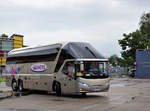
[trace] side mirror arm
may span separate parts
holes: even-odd
[[[77,72],[76,68],[77,66],[75,63],[75,69],[74,80],[78,79],[77,78],[76,74]]]

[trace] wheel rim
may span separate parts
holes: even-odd
[[[19,91],[22,91],[22,83],[20,83],[19,86]]]
[[[16,82],[13,82],[12,87],[13,90],[16,90],[17,84]]]

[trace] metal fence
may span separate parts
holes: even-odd
[[[116,67],[111,67],[109,71],[110,77],[120,77],[127,76],[128,72],[127,74],[128,70],[128,67],[122,67],[118,66]]]

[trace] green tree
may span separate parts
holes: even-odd
[[[125,67],[127,65],[125,63],[127,62],[122,58],[119,57],[115,54],[111,56],[110,55],[109,59],[108,59],[110,64],[112,64],[112,66],[116,66],[115,62],[116,64],[117,62],[117,65]]]
[[[144,13],[141,17],[140,24],[139,22],[141,33],[150,39],[150,12],[148,13]]]
[[[116,66],[115,62],[116,63],[118,64],[120,60],[119,61],[120,58],[115,54],[109,57],[109,63],[113,65],[114,66]]]
[[[121,54],[123,58],[124,59],[125,59],[127,65],[128,63],[129,67],[131,64],[132,66],[135,61],[136,57],[136,50],[139,49],[145,49],[147,46],[148,42],[147,37],[146,37],[143,35],[142,34],[139,30],[135,30],[137,31],[127,34],[123,34],[124,38],[122,40],[118,40],[119,44],[122,48],[123,52],[122,50]]]
[[[1,34],[1,37],[4,38],[8,38],[8,35],[4,34]]]
[[[141,19],[139,25],[140,25],[140,29],[138,29],[134,32],[132,32],[128,34],[123,34],[123,38],[122,40],[118,40],[119,44],[122,48],[122,53],[121,51],[122,59],[123,57],[125,63],[129,66],[133,66],[134,63],[136,58],[136,50],[139,49],[146,49],[148,45],[149,47],[150,45],[150,12],[148,13],[146,13],[141,16]]]

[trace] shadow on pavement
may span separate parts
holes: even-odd
[[[41,95],[43,95],[54,96],[58,98],[63,98],[61,97],[76,99],[83,99],[98,98],[108,98],[106,96],[93,94],[91,93],[87,93],[87,95],[86,96],[82,96],[82,94],[64,94],[60,96],[56,96],[57,95],[54,93],[49,93],[46,91],[39,91],[33,90],[35,91],[31,90],[33,91],[29,90],[28,91],[22,92],[14,92],[14,96],[18,97],[22,96],[26,96],[34,94]]]

